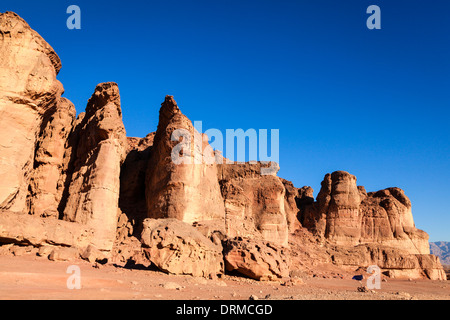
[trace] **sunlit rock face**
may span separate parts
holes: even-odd
[[[167,96],[161,107],[158,127],[154,139],[151,158],[148,164],[146,183],[146,194],[148,218],[174,218],[190,223],[207,220],[225,220],[224,207],[217,176],[217,166],[214,160],[214,153],[201,134],[197,132],[188,118],[182,114],[173,97]],[[174,152],[182,141],[187,145],[175,156],[183,157],[184,161],[178,163],[174,157]],[[181,134],[186,134],[186,140],[176,137],[177,132]],[[212,161],[204,161],[208,156],[212,157]]]
[[[0,15],[0,142],[0,203],[0,208],[22,213],[27,212],[26,199],[34,165],[35,149],[45,120],[57,111],[60,107],[68,102],[60,98],[64,88],[56,78],[61,66],[60,59],[53,50],[38,33],[31,29],[26,22],[14,13],[7,12]]]

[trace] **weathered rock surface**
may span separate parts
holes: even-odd
[[[443,279],[443,271],[439,261],[429,254],[428,235],[415,227],[411,211],[411,202],[400,188],[390,188],[376,192],[367,193],[364,188],[356,186],[356,178],[347,172],[339,171],[326,175],[316,201],[302,204],[299,217],[303,227],[307,228],[315,235],[333,245],[336,253],[332,255],[332,262],[337,265],[344,266],[368,266],[373,263],[388,272],[390,276],[417,278],[426,277],[434,279]]]
[[[107,262],[108,260],[104,253],[96,248],[96,247],[92,245],[88,245],[86,249],[80,254],[81,258],[88,261],[93,264],[97,262],[98,262],[103,264]]]
[[[224,220],[224,208],[217,176],[217,168],[214,158],[214,153],[208,143],[203,140],[203,136],[197,132],[188,118],[182,114],[172,96],[167,96],[160,109],[159,124],[154,139],[151,158],[148,164],[146,184],[146,193],[148,217],[153,218],[175,218],[188,223],[206,220]],[[174,161],[173,155],[183,159],[179,162]],[[211,159],[210,163],[205,159]]]
[[[347,172],[339,171],[326,175],[315,203],[304,206],[300,216],[301,224],[314,233],[336,244],[354,246],[363,243],[379,243],[406,251],[413,254],[429,254],[428,241],[428,235],[424,232],[415,228],[411,210],[411,203],[400,188],[391,188],[367,194],[364,189],[356,187],[356,178]]]
[[[294,216],[297,210],[293,210],[288,218],[285,208],[286,194],[286,190],[282,180],[274,175],[261,175],[261,163],[254,164],[246,163],[238,164],[222,164],[218,166],[219,169],[218,176],[225,205],[225,220],[227,236],[231,238],[237,237],[252,238],[268,241],[281,245],[287,245],[289,232],[288,221],[294,225]]]
[[[0,209],[26,213],[27,209],[26,200],[34,162],[35,149],[44,118],[58,108],[58,105],[68,103],[60,97],[63,92],[63,85],[56,79],[61,67],[61,61],[54,51],[37,32],[31,29],[25,21],[14,13],[7,12],[0,14],[0,133],[0,195]]]
[[[362,267],[366,268],[372,265],[376,265],[382,270],[384,274],[392,278],[400,278],[407,279],[428,278],[434,280],[441,280],[445,279],[445,273],[437,257],[429,254],[411,254],[407,251],[382,245],[370,245],[366,244],[350,248],[346,248],[334,247],[335,252],[332,256],[333,263],[340,266],[346,267],[350,266],[354,268]]]
[[[34,161],[34,169],[32,173],[28,190],[28,199],[29,213],[37,216],[59,218],[59,205],[61,201],[64,190],[69,161],[66,153],[69,134],[75,120],[76,113],[75,108],[71,102],[63,98],[57,108],[44,119],[43,126],[38,138]]]
[[[248,277],[258,280],[275,280],[289,277],[289,256],[286,248],[280,247],[268,242],[247,239],[237,238],[226,240],[224,248],[224,256],[226,269],[229,271],[236,271]]]
[[[97,86],[94,93],[88,102],[85,115],[81,115],[74,132],[76,136],[74,150],[76,157],[73,163],[73,169],[68,190],[68,195],[63,216],[64,220],[87,225],[95,231],[96,236],[93,243],[99,250],[108,251],[112,249],[117,227],[117,219],[119,212],[120,167],[124,160],[127,145],[125,129],[123,125],[118,86],[114,83],[102,83]]]
[[[337,243],[342,243],[350,245],[357,245],[361,236],[361,220],[359,208],[361,202],[358,190],[356,184],[356,177],[345,172],[339,171],[325,176],[321,189],[317,197],[317,201],[314,205],[309,207],[302,213],[301,222],[303,226],[309,229],[317,234]]]
[[[79,252],[77,248],[63,247],[55,247],[51,252],[48,257],[49,260],[56,261],[72,261],[78,259],[80,256]]]
[[[365,243],[371,243],[373,242],[404,250],[412,254],[429,254],[428,234],[423,231],[416,228],[413,219],[411,208],[411,203],[402,190],[398,188],[389,188],[376,192],[368,193],[366,198],[361,203],[360,209],[363,214],[362,219],[361,239],[360,242]]]
[[[284,186],[285,190],[285,197],[284,208],[286,215],[286,219],[289,233],[293,233],[297,230],[301,228],[301,225],[298,219],[299,210],[298,201],[300,194],[301,190],[294,187],[293,183],[284,179],[280,178],[280,179]]]
[[[0,212],[0,242],[5,243],[11,243],[30,244],[37,247],[48,244],[49,245],[83,248],[89,245],[94,237],[94,232],[86,226],[55,219],[43,219],[39,217],[9,212]]]
[[[145,219],[141,239],[144,250],[149,260],[161,270],[168,273],[175,274],[181,274],[205,277],[215,277],[224,272],[224,266],[221,245],[214,243],[203,235],[196,229],[190,225],[176,219]]]

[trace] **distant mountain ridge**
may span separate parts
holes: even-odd
[[[450,265],[450,242],[440,241],[438,242],[431,242],[430,244],[430,248],[431,254],[438,256],[442,264],[446,265]]]

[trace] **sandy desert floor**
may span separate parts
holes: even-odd
[[[29,256],[14,257],[10,256],[0,256],[0,289],[1,299],[42,299],[46,300],[61,299],[90,299],[103,300],[121,299],[132,300],[140,299],[161,300],[247,300],[251,297],[260,300],[324,300],[364,300],[368,299],[383,300],[450,300],[450,281],[408,280],[399,280],[389,279],[381,283],[381,289],[367,292],[358,292],[357,288],[362,285],[359,281],[348,279],[328,279],[308,277],[291,282],[260,282],[240,277],[227,275],[217,280],[169,275],[153,270],[131,269],[107,265],[97,268],[84,261],[68,262],[54,262],[41,257]],[[80,269],[81,289],[68,289],[67,280],[72,274],[67,273],[68,267],[76,264]]]

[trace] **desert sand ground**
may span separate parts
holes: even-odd
[[[109,265],[95,267],[85,261],[59,262],[36,256],[0,256],[0,295],[3,300],[15,299],[72,300],[87,299],[106,300],[137,300],[141,299],[162,300],[247,300],[251,297],[260,300],[367,300],[450,300],[450,281],[410,280],[399,280],[389,279],[381,283],[381,289],[365,292],[358,292],[357,288],[362,285],[359,281],[348,279],[308,277],[288,283],[282,281],[272,282],[260,282],[236,276],[226,275],[221,279],[209,280],[187,276],[168,275],[155,270],[126,268]],[[81,289],[67,289],[67,280],[72,275],[66,272],[70,265],[77,265],[80,269]]]

